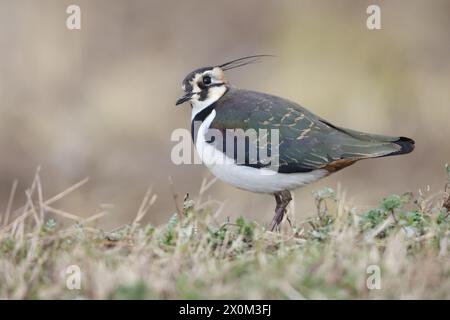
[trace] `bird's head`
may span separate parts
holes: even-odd
[[[182,88],[185,94],[176,101],[176,106],[189,101],[194,106],[202,104],[210,104],[218,100],[227,90],[227,82],[225,78],[224,71],[219,65],[214,67],[205,67],[194,70],[186,76],[182,83]]]
[[[189,73],[182,82],[182,88],[185,94],[177,100],[176,105],[179,105],[185,102],[190,102],[192,107],[202,109],[212,104],[222,97],[228,91],[228,83],[225,77],[225,71],[247,65],[248,64],[256,62],[262,57],[269,56],[267,55],[256,55],[237,59],[220,65],[200,68]]]

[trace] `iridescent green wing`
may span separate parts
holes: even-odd
[[[365,133],[337,127],[320,118],[297,104],[285,99],[261,93],[234,89],[230,89],[215,105],[216,116],[211,124],[210,128],[219,130],[225,135],[227,129],[242,129],[240,134],[237,134],[235,140],[246,139],[246,163],[239,164],[260,168],[268,165],[260,155],[266,154],[265,143],[260,144],[254,139],[249,139],[241,132],[249,129],[257,130],[277,130],[279,137],[279,166],[278,171],[283,173],[306,172],[322,168],[341,160],[355,161],[360,159],[383,156],[402,151],[402,146],[397,143],[400,138]],[[256,147],[258,159],[250,164],[249,160],[255,160],[250,151]],[[229,153],[236,150],[226,150],[226,143],[215,146]],[[267,146],[269,156],[276,148],[269,142]]]

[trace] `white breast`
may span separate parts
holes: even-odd
[[[209,169],[212,173],[220,179],[238,188],[260,193],[273,193],[285,190],[291,190],[296,189],[318,180],[328,175],[328,171],[324,169],[320,169],[305,173],[279,173],[266,169],[259,169],[235,164],[233,159],[225,156],[222,152],[206,142],[205,135],[211,123],[216,115],[216,111],[213,110],[200,126],[198,131],[196,143],[196,148],[201,160]]]

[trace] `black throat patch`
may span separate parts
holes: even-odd
[[[194,145],[197,136],[197,132],[199,128],[201,123],[208,117],[215,108],[217,106],[217,102],[228,92],[228,87],[225,92],[222,96],[222,97],[195,115],[196,116],[192,119],[191,126],[191,134]],[[197,123],[197,126],[194,125]]]
[[[195,145],[195,142],[200,125],[211,113],[214,109],[216,105],[216,101],[210,105],[195,115],[196,116],[192,119],[191,126],[191,133],[192,139]]]

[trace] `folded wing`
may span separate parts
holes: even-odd
[[[260,168],[269,166],[266,162],[266,155],[273,156],[276,150],[275,146],[271,144],[270,133],[275,129],[278,133],[280,143],[278,147],[279,161],[278,172],[285,173],[307,172],[318,169],[325,168],[331,171],[336,171],[357,161],[362,159],[402,154],[411,152],[414,148],[414,141],[408,138],[371,134],[335,126],[297,104],[285,99],[257,92],[231,89],[216,103],[216,116],[211,124],[210,128],[220,130],[226,138],[227,129],[242,129],[233,136],[235,148],[230,150],[230,143],[216,144],[216,148],[220,148],[237,161],[237,145],[244,142],[245,148],[245,162],[241,160],[238,164]],[[253,136],[244,134],[249,129],[256,131],[262,129],[261,133],[267,132],[270,136],[261,143],[261,134],[256,141]],[[258,150],[255,157],[254,149]]]

